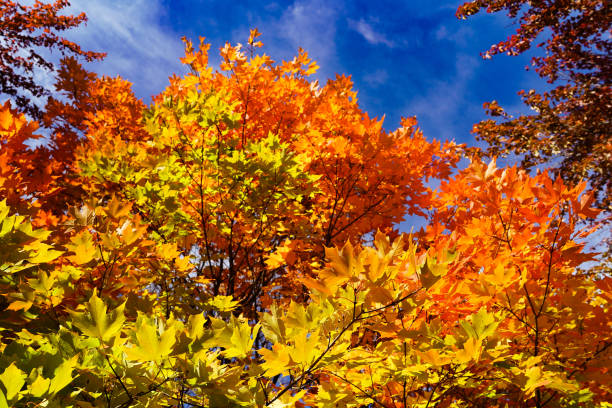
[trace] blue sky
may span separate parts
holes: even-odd
[[[183,54],[182,35],[195,40],[204,35],[211,44],[211,62],[218,63],[217,50],[227,42],[245,42],[250,28],[258,28],[262,33],[263,51],[276,60],[291,59],[300,46],[322,67],[315,77],[321,82],[340,73],[352,76],[361,107],[372,116],[386,115],[385,128],[391,131],[397,127],[401,116],[416,115],[427,138],[449,139],[472,144],[471,125],[485,117],[481,103],[495,99],[512,111],[525,111],[516,93],[519,89],[537,88],[541,83],[535,72],[526,72],[524,68],[529,63],[528,56],[513,57],[499,56],[491,60],[482,60],[478,54],[515,29],[504,15],[478,15],[468,20],[459,20],[453,15],[460,1],[451,0],[369,1],[230,1],[187,0],[175,1],[147,0],[120,1],[116,0],[73,0],[71,12],[84,11],[90,16],[88,25],[68,33],[68,37],[93,50],[108,52],[106,60],[88,68],[112,76],[119,75],[133,82],[136,94],[146,102],[165,87],[171,74],[184,72],[178,58]]]

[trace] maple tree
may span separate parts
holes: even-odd
[[[557,163],[558,171],[566,181],[574,183],[587,178],[597,193],[598,207],[611,211],[612,183],[610,176],[612,172],[610,122],[612,103],[610,99],[612,43],[610,37],[612,18],[608,2],[600,0],[561,1],[491,0],[473,0],[465,3],[457,9],[457,17],[465,18],[484,9],[489,13],[504,12],[518,23],[516,32],[484,52],[483,57],[490,58],[497,54],[517,55],[533,48],[534,43],[543,50],[531,59],[531,65],[552,88],[541,93],[533,90],[519,92],[524,102],[534,113],[514,117],[494,101],[483,105],[492,118],[476,124],[473,130],[476,137],[489,143],[488,153],[493,156],[514,153],[523,156],[522,165],[528,167],[544,163]]]
[[[0,93],[9,96],[13,102],[25,112],[35,118],[40,119],[43,112],[40,107],[40,99],[49,96],[50,92],[45,86],[35,79],[35,74],[43,71],[50,72],[55,71],[54,63],[45,55],[45,51],[58,50],[63,56],[72,56],[83,57],[86,61],[100,60],[105,54],[82,50],[79,45],[60,36],[59,32],[79,26],[87,21],[85,13],[81,13],[77,16],[66,16],[59,14],[65,7],[69,6],[69,0],[56,0],[51,3],[44,3],[38,0],[28,6],[9,0],[0,0],[0,69],[2,73],[0,80]]]
[[[169,87],[146,113],[143,128],[109,134],[105,119],[91,119],[104,122],[100,128],[93,124],[79,161],[88,188],[97,196],[110,193],[134,203],[134,210],[147,220],[157,239],[167,243],[176,243],[183,253],[196,253],[199,261],[197,278],[211,280],[213,294],[237,297],[246,310],[268,305],[274,297],[296,296],[296,281],[308,276],[312,263],[320,263],[326,247],[347,241],[361,242],[379,229],[391,230],[408,209],[409,213],[422,212],[430,194],[424,184],[425,178],[446,176],[459,156],[452,144],[427,143],[412,119],[405,120],[404,127],[393,133],[384,132],[380,121],[369,118],[359,110],[349,79],[340,77],[320,89],[305,79],[316,68],[303,51],[294,61],[276,65],[267,57],[246,57],[239,47],[226,46],[222,52],[224,63],[221,69],[230,74],[213,73],[207,65],[207,48],[203,43],[197,51],[188,42],[185,60],[192,72],[183,78],[173,78]],[[187,284],[183,280],[181,285],[162,283],[183,291]],[[257,43],[253,37],[249,45],[254,53]],[[406,161],[415,162],[414,166],[396,166]]]
[[[169,87],[148,107],[135,98],[126,80],[91,75],[70,59],[64,61],[56,91],[64,96],[50,99],[42,121],[52,131],[49,147],[28,149],[23,142],[37,135],[37,125],[7,103],[0,109],[0,406],[93,407],[227,407],[248,406],[509,407],[610,406],[612,345],[609,315],[612,280],[608,275],[584,272],[579,268],[595,255],[584,252],[584,240],[591,232],[578,221],[596,216],[592,194],[583,183],[572,187],[544,172],[533,176],[518,168],[499,169],[476,159],[452,177],[461,150],[453,143],[427,142],[412,118],[404,119],[401,128],[391,133],[360,109],[349,78],[340,76],[322,86],[308,77],[318,68],[302,50],[292,61],[277,63],[258,53],[258,32],[253,29],[246,45],[225,45],[219,73],[208,66],[208,45],[186,42],[187,76],[171,78]],[[429,226],[414,235],[401,234],[396,225],[408,214],[429,215]],[[40,154],[50,161],[43,177],[34,164]],[[438,192],[427,188],[429,178],[442,180]]]

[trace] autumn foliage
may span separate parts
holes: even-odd
[[[530,62],[536,73],[548,83],[548,90],[540,93],[533,89],[519,91],[520,96],[533,113],[515,116],[505,110],[495,101],[485,103],[484,107],[491,118],[475,125],[473,131],[476,137],[489,143],[488,154],[493,155],[518,154],[523,158],[522,166],[530,167],[545,163],[555,163],[555,172],[574,185],[583,179],[588,179],[596,193],[596,204],[608,212],[612,211],[612,177],[610,118],[612,114],[611,88],[612,80],[612,48],[611,33],[612,15],[609,2],[602,0],[557,1],[495,0],[473,0],[465,3],[457,9],[457,17],[465,18],[485,9],[488,13],[505,12],[509,18],[518,22],[516,32],[493,46],[483,54],[483,58],[491,58],[497,54],[518,55],[531,49],[535,55]]]
[[[31,150],[24,143],[38,135],[37,126],[7,102],[0,111],[0,406],[87,407],[314,407],[610,407],[612,356],[609,313],[612,278],[584,267],[597,258],[583,249],[592,228],[580,221],[596,217],[593,194],[584,183],[570,185],[544,171],[533,175],[518,167],[497,168],[495,162],[475,159],[463,169],[456,170],[462,149],[451,142],[427,141],[413,117],[404,119],[400,128],[390,133],[360,109],[349,77],[339,76],[322,86],[309,78],[318,68],[303,50],[291,61],[278,63],[257,51],[262,45],[254,29],[245,45],[222,47],[220,72],[208,66],[208,44],[185,42],[189,75],[172,77],[169,86],[148,107],[134,97],[128,82],[89,74],[74,59],[66,59],[59,73],[56,97],[49,99],[40,123],[51,133],[49,144]],[[397,229],[407,215],[427,216],[428,226],[408,236]],[[436,192],[427,187],[432,178],[441,181]]]
[[[60,36],[60,32],[76,27],[86,22],[87,18],[84,12],[77,16],[66,16],[59,13],[70,4],[68,0],[57,0],[47,3],[36,0],[33,5],[23,5],[17,2],[9,0],[0,0],[0,66],[2,73],[0,80],[0,93],[10,95],[14,103],[25,112],[39,119],[43,112],[40,106],[40,99],[44,100],[50,94],[50,90],[35,79],[35,75],[44,72],[53,74],[56,69],[55,65],[42,50],[55,50],[67,57],[81,57],[87,61],[98,60],[104,57],[103,53],[84,51],[79,45]]]

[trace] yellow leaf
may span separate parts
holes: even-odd
[[[199,313],[194,315],[189,316],[187,327],[189,338],[196,340],[201,338],[204,333],[204,329],[205,319],[203,313]]]
[[[231,346],[226,349],[225,354],[227,358],[238,357],[243,357],[250,353],[259,329],[260,325],[258,324],[251,328],[247,321],[241,321],[232,316],[231,324],[232,324]]]
[[[168,355],[172,352],[172,347],[175,343],[176,339],[176,329],[173,325],[164,329],[161,325],[157,325],[148,317],[139,313],[136,324],[136,344],[125,351],[129,358],[141,361],[157,361]],[[161,334],[157,333],[161,330]]]
[[[265,371],[267,377],[272,377],[285,372],[290,364],[290,358],[288,350],[286,346],[278,344],[274,344],[272,350],[266,349],[259,349],[257,353],[261,354],[265,361],[261,366]]]
[[[105,211],[107,215],[113,218],[117,219],[128,215],[132,207],[131,203],[124,203],[122,202],[114,196],[113,196],[109,202]]]
[[[308,366],[313,362],[316,355],[317,348],[314,339],[318,338],[318,330],[311,334],[305,330],[301,330],[298,334],[293,337],[294,344],[292,349],[289,350],[289,354],[291,358],[295,363],[300,364],[304,367]]]
[[[300,280],[307,288],[316,290],[320,292],[329,296],[333,296],[332,290],[338,289],[337,287],[326,285],[322,282],[308,277],[304,277]]]
[[[35,397],[40,397],[48,392],[51,380],[43,377],[42,375],[38,375],[36,379],[29,387],[30,393]]]
[[[497,171],[496,165],[496,161],[494,160],[492,160],[489,164],[486,171],[484,176],[485,180],[488,179],[495,174],[496,169]]]
[[[130,245],[142,236],[146,231],[146,226],[142,226],[138,227],[128,220],[126,220],[122,225],[122,226],[117,229],[117,233],[122,237],[123,241],[126,245]]]
[[[158,244],[156,248],[158,256],[159,256],[163,259],[168,260],[172,260],[177,257],[180,253],[177,247],[177,243],[167,243],[163,244]]]
[[[466,363],[472,360],[478,361],[482,350],[481,340],[471,337],[463,344],[463,350],[459,350],[456,354],[456,360],[460,363]]]
[[[78,355],[76,355],[70,359],[65,361],[59,366],[56,369],[50,383],[49,392],[54,394],[58,392],[72,382],[73,379],[72,374],[73,369],[76,364],[78,359]]]
[[[91,235],[86,231],[84,231],[71,238],[71,244],[67,244],[66,246],[69,250],[74,252],[75,255],[67,257],[70,261],[78,265],[82,265],[87,263],[91,261],[96,255],[97,249],[94,245],[93,239]]]
[[[220,295],[212,298],[206,301],[206,305],[216,310],[225,312],[234,310],[239,305],[239,301],[234,300],[232,296],[224,296]]]
[[[38,264],[50,262],[60,256],[63,252],[52,249],[53,246],[39,242],[33,245],[29,245],[24,247],[26,249],[32,250],[35,252],[35,256],[27,260],[30,262]]]
[[[86,306],[89,313],[81,313],[69,311],[72,317],[73,324],[77,327],[86,335],[92,337],[97,337],[103,341],[107,341],[114,337],[121,329],[125,318],[123,311],[125,307],[125,302],[113,310],[111,313],[107,314],[107,307],[95,292],[92,296]]]
[[[3,391],[0,388],[0,408],[9,408],[8,405],[6,398]]]
[[[6,390],[6,397],[9,401],[13,399],[21,389],[25,383],[25,373],[18,368],[15,363],[11,363],[0,376],[0,380],[4,386]]]
[[[445,356],[441,356],[439,352],[435,349],[431,349],[425,352],[416,351],[416,352],[424,363],[428,363],[434,366],[441,366],[449,363],[450,359]]]
[[[28,285],[32,288],[38,291],[45,293],[49,291],[54,285],[57,280],[56,273],[53,271],[49,274],[42,270],[39,270],[37,279],[31,278],[33,279],[28,279]]]
[[[547,385],[551,382],[542,371],[540,366],[529,367],[525,372],[527,379],[527,381],[524,388],[527,394],[528,395],[532,395],[537,388]]]
[[[493,274],[488,276],[487,278],[489,282],[498,286],[506,287],[513,281],[516,276],[514,269],[506,268],[504,264],[498,264],[495,268]]]
[[[370,289],[365,298],[367,303],[371,305],[376,304],[384,304],[382,305],[390,304],[394,299],[391,293],[387,288],[381,287],[376,286]]]
[[[33,303],[30,301],[21,301],[17,300],[9,304],[9,305],[6,310],[10,310],[17,311],[22,310],[26,311],[29,310]]]

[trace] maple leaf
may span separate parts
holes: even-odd
[[[107,307],[103,300],[98,297],[95,290],[86,305],[87,312],[83,312],[69,311],[74,325],[82,331],[85,335],[97,338],[104,342],[108,341],[118,334],[125,320],[124,312],[125,302],[118,306],[111,312],[107,314]]]
[[[25,383],[26,378],[25,373],[21,370],[12,362],[4,371],[0,376],[0,380],[4,386],[6,392],[4,395],[5,398],[10,401],[14,399]]]
[[[176,329],[174,326],[164,327],[146,316],[140,313],[136,322],[136,326],[134,334],[135,340],[134,345],[126,350],[128,357],[138,361],[158,361],[167,356],[172,352],[176,339]]]

